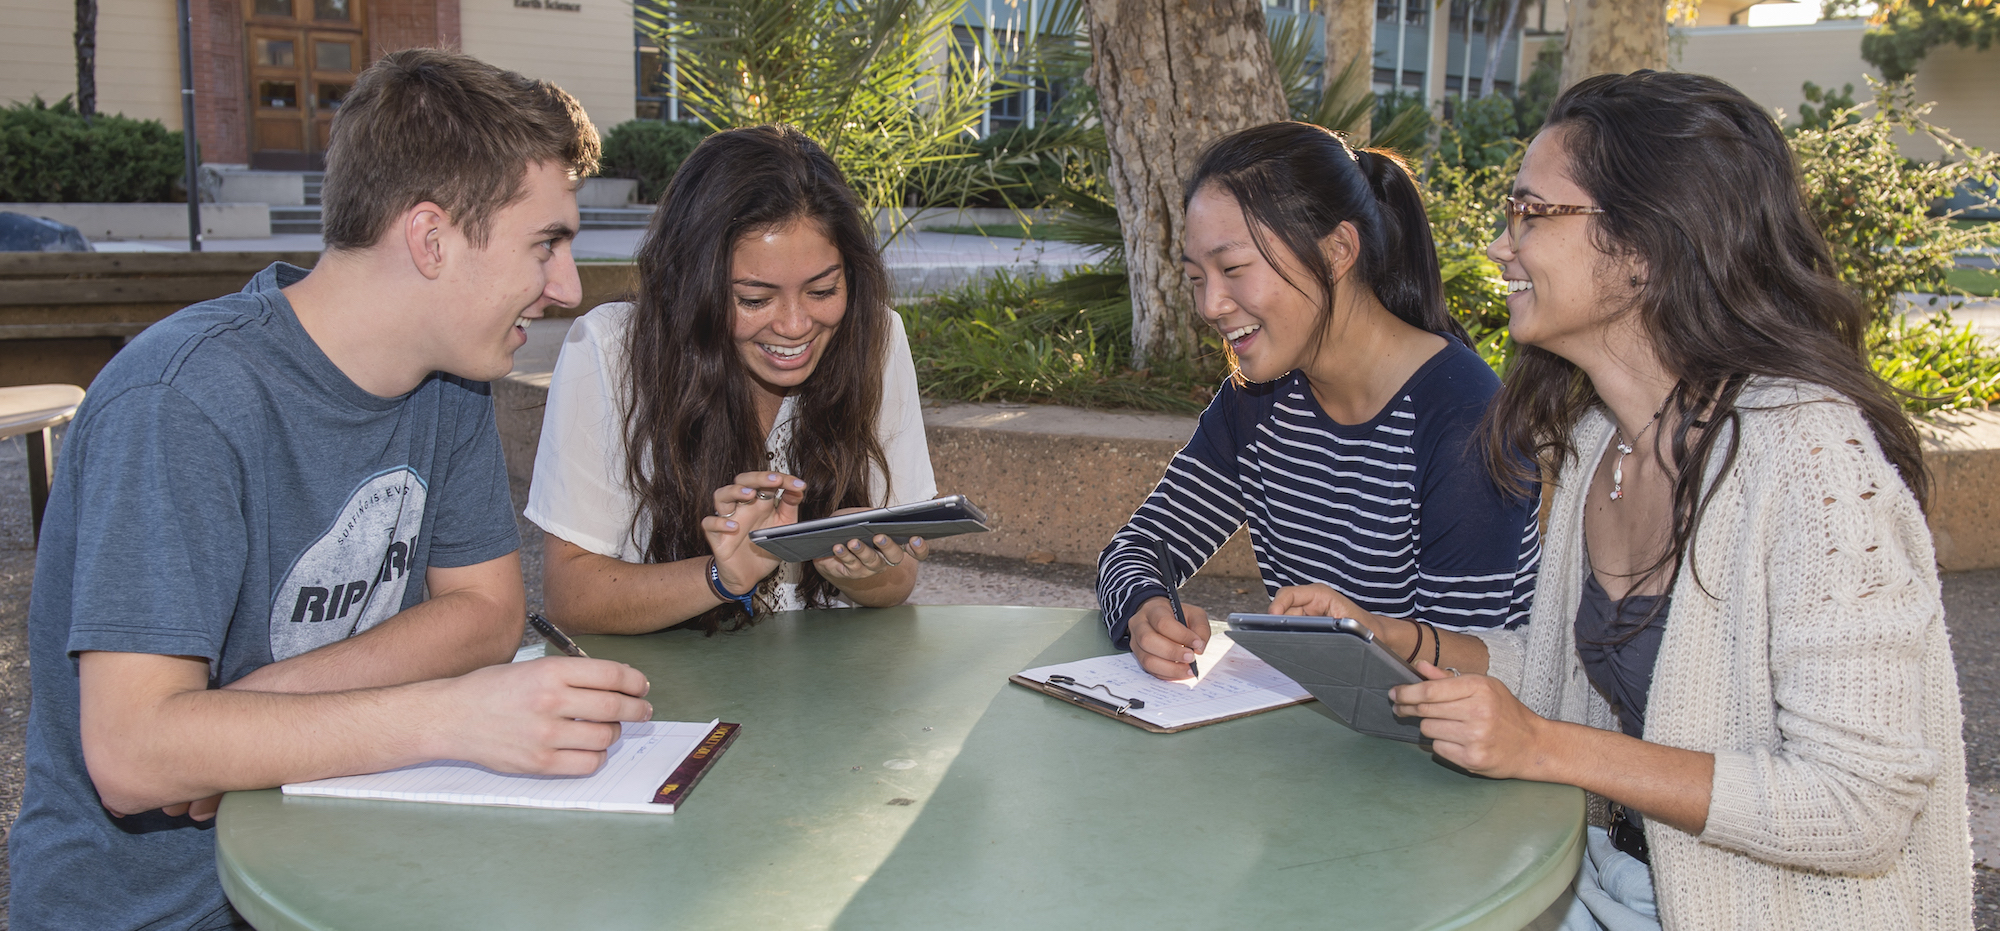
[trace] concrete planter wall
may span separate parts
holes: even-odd
[[[585,180],[577,192],[579,208],[617,208],[633,206],[637,199],[638,181],[634,179],[592,177]]]
[[[305,204],[305,177],[304,173],[260,171],[204,165],[201,170],[202,201],[214,203],[245,204],[261,203],[270,206],[301,206]]]
[[[939,490],[967,494],[982,506],[993,520],[993,532],[941,539],[937,549],[1017,558],[1044,553],[1062,562],[1089,565],[1147,495],[1198,423],[1192,416],[1095,412],[1048,406],[982,404],[926,405],[925,424]],[[1943,416],[1924,424],[1926,461],[1935,479],[1928,521],[1936,542],[1939,568],[1947,571],[2000,568],[2000,411]],[[531,480],[550,374],[544,368],[518,372],[495,384],[496,407],[510,473],[524,481]],[[1245,534],[1240,530],[1202,570],[1202,575],[1253,579],[1259,574]]]
[[[188,217],[186,204],[157,203],[0,203],[0,209],[50,219],[77,227],[85,237],[93,241],[148,239],[185,239],[188,233]],[[257,239],[271,237],[269,209],[265,203],[203,203],[200,208],[203,237],[222,239]]]

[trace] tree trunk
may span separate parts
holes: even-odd
[[[1096,92],[1109,150],[1109,175],[1125,244],[1133,311],[1133,366],[1141,368],[1189,356],[1194,346],[1194,320],[1180,262],[1184,223],[1182,188],[1203,146],[1229,132],[1286,118],[1288,112],[1271,57],[1260,0],[1087,0],[1094,60],[1088,75]]]
[[[1667,61],[1668,34],[1665,4],[1659,0],[1574,0],[1569,6],[1561,85],[1566,88],[1589,76],[1605,73],[1625,73],[1640,69],[1665,69]]]
[[[74,106],[78,113],[86,118],[94,116],[96,100],[95,73],[95,53],[97,0],[76,0],[76,26],[74,37],[77,71],[77,88],[74,100]]]
[[[1486,60],[1482,77],[1481,99],[1492,96],[1501,56],[1504,51],[1506,40],[1519,32],[1516,22],[1520,11],[1520,0],[1508,0],[1504,19],[1496,25],[1490,18]]]
[[[1350,62],[1357,62],[1358,77],[1355,86],[1359,93],[1371,92],[1373,77],[1373,47],[1376,5],[1374,0],[1320,0],[1325,22],[1323,45],[1324,58],[1322,92],[1331,92],[1335,81]],[[1371,135],[1372,107],[1364,112],[1355,126],[1350,128],[1350,135],[1357,140],[1365,140]]]

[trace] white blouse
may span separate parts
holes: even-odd
[[[573,322],[554,368],[525,516],[543,530],[590,552],[634,563],[645,563],[645,541],[651,534],[650,516],[638,512],[638,499],[625,480],[626,431],[627,337],[634,305],[620,302],[601,305]],[[871,473],[871,500],[881,506],[934,499],[937,486],[928,453],[912,356],[899,315],[890,310],[888,354],[877,429],[892,481]],[[791,471],[786,449],[796,408],[794,395],[785,397],[765,445],[775,470]],[[775,611],[806,607],[797,592],[798,566],[782,566],[773,596]]]

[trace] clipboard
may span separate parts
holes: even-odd
[[[1111,654],[1068,663],[1032,668],[1009,677],[1009,681],[1072,705],[1153,733],[1168,734],[1314,700],[1311,692],[1247,650],[1237,649],[1226,631],[1215,631],[1200,660],[1203,675],[1193,683],[1159,680],[1144,671],[1130,653]]]
[[[1040,683],[1017,674],[1009,677],[1009,681],[1063,701],[1078,707],[1156,734],[1171,734],[1207,725],[1254,715],[1266,711],[1314,700],[1310,695],[1278,705],[1248,710],[1173,727],[1162,727],[1120,711],[1111,703],[1095,699],[1089,696],[1070,691],[1058,685]]]

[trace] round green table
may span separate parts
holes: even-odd
[[[646,672],[661,720],[741,722],[742,735],[673,816],[570,812],[281,796],[277,790],[230,793],[215,829],[220,877],[232,903],[259,929],[1039,928],[1045,931],[1214,927],[1521,928],[1544,910],[1575,877],[1582,848],[1584,797],[1572,787],[1467,777],[1412,745],[1360,736],[1302,705],[1168,735],[1152,734],[1008,683],[1010,673],[1110,652],[1095,611],[1018,607],[928,606],[780,614],[741,634],[577,638],[592,656],[624,661]]]

